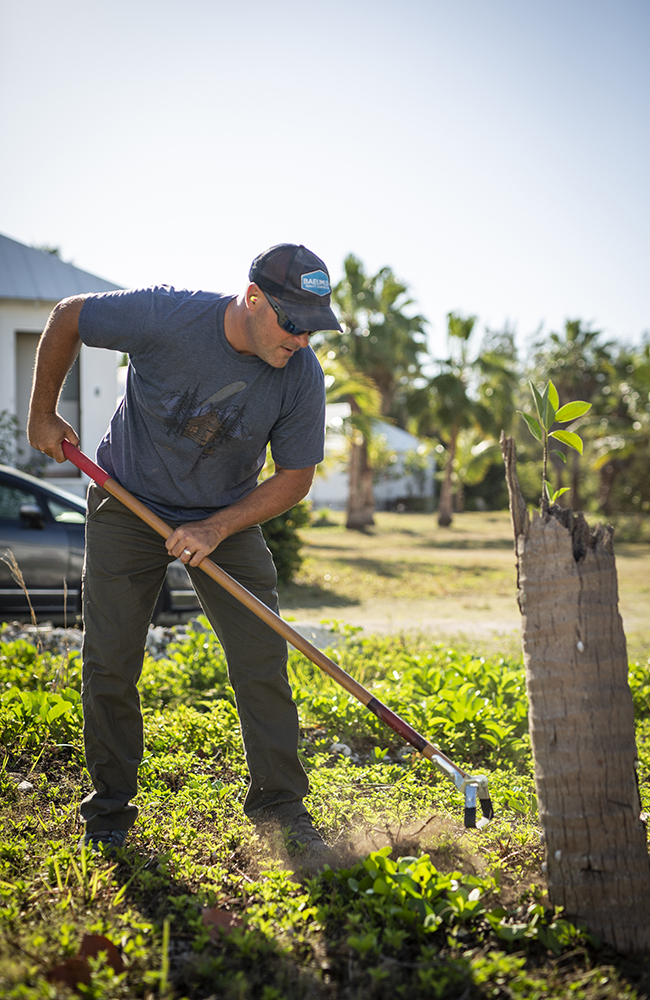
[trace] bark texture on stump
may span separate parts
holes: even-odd
[[[633,703],[628,681],[626,643],[618,605],[617,580],[611,528],[590,530],[583,516],[555,507],[529,521],[517,481],[514,442],[501,438],[517,547],[518,601],[523,618],[522,627],[531,737],[540,820],[545,836],[549,897],[553,905],[564,906],[567,915],[584,921],[597,936],[623,953],[650,950],[650,865],[636,777],[636,753]]]

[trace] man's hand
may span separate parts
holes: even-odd
[[[27,430],[29,443],[33,447],[54,459],[59,463],[67,461],[62,449],[62,443],[65,438],[74,445],[79,446],[79,438],[74,428],[56,413],[36,417],[33,413],[30,417]]]
[[[61,445],[64,438],[78,446],[79,440],[77,433],[57,412],[58,399],[65,378],[81,347],[78,331],[78,322],[85,295],[62,300],[52,311],[40,341],[37,353],[27,430],[29,444],[61,463],[66,460]]]
[[[215,520],[219,515],[214,515],[209,519],[187,523],[178,527],[166,541],[166,546],[169,553],[185,564],[198,566],[204,557],[210,554],[228,534]]]
[[[275,474],[261,483],[243,499],[203,520],[183,524],[172,533],[166,542],[167,551],[187,565],[196,566],[226,538],[248,527],[262,523],[291,508],[308,493],[315,470],[314,466],[303,469],[289,470],[280,467],[276,464]]]

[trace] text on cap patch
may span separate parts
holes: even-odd
[[[301,275],[301,285],[302,289],[316,294],[320,296],[324,296],[329,294],[331,290],[327,274],[321,270],[317,270],[312,272],[306,273]]]

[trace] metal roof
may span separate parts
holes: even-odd
[[[0,234],[0,299],[18,299],[36,301],[57,302],[68,296],[82,293],[110,291],[121,287],[64,262],[54,255],[25,245]]]

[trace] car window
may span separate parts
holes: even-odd
[[[48,498],[47,503],[54,520],[61,523],[69,523],[82,524],[86,521],[84,513]]]
[[[20,522],[20,507],[24,504],[29,504],[40,506],[35,495],[20,489],[6,485],[0,483],[0,519]]]

